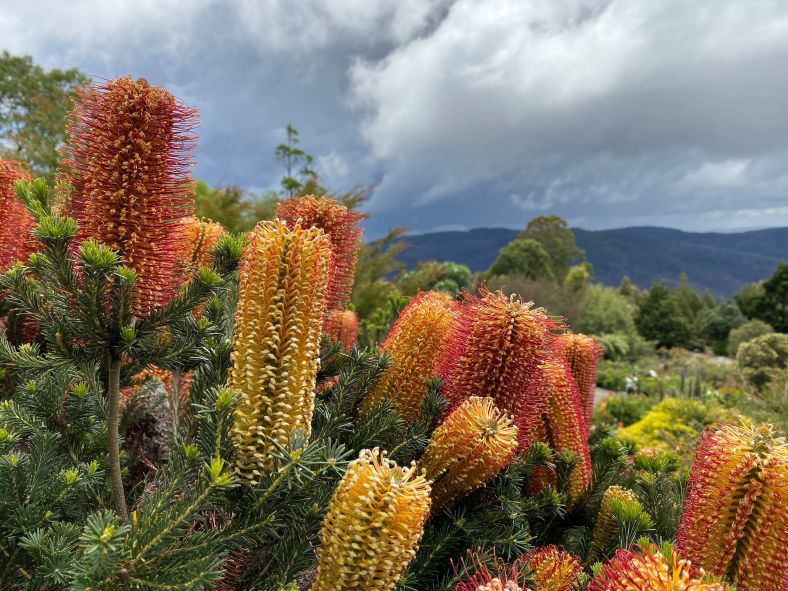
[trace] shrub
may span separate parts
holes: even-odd
[[[737,362],[744,378],[756,388],[761,389],[768,383],[777,378],[785,371],[788,363],[788,334],[778,333],[772,333],[757,337],[741,345],[737,354]]]
[[[757,320],[751,320],[732,330],[731,331],[728,338],[728,354],[735,358],[738,352],[740,345],[762,335],[769,334],[774,332],[773,328],[764,322]]]
[[[709,411],[701,401],[689,399],[666,398],[649,410],[641,419],[627,427],[619,430],[618,434],[622,439],[631,440],[640,448],[654,448],[664,451],[676,452],[693,446],[694,440],[704,427],[712,421]]]

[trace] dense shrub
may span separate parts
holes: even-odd
[[[757,337],[774,332],[773,328],[764,322],[757,320],[751,320],[732,330],[729,335],[728,340],[729,345],[728,350],[728,354],[733,357],[736,357],[740,345]]]
[[[766,384],[780,376],[786,369],[788,362],[788,334],[778,333],[772,333],[757,337],[741,345],[737,354],[737,362],[745,379],[759,389],[763,388]]]

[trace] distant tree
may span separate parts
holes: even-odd
[[[706,309],[702,314],[700,319],[701,333],[706,342],[710,344],[716,354],[725,355],[728,353],[728,338],[731,331],[743,325],[747,320],[734,302],[727,302],[716,308],[712,309]]]
[[[750,319],[758,318],[762,298],[764,294],[763,283],[750,283],[743,285],[739,291],[734,295],[734,299],[740,309],[745,316]]]
[[[684,312],[685,316],[691,320],[695,326],[699,328],[698,323],[700,314],[706,309],[706,304],[701,296],[690,284],[687,274],[682,272],[679,278],[679,284],[674,293]],[[716,304],[711,300],[711,308],[716,307]]]
[[[564,279],[563,283],[566,289],[570,290],[571,292],[578,293],[584,290],[590,283],[593,276],[593,270],[590,264],[586,262],[582,264],[571,266]]]
[[[751,320],[732,330],[731,331],[728,338],[729,342],[729,355],[735,357],[739,348],[742,344],[762,335],[769,334],[774,332],[773,328],[767,324],[759,320]]]
[[[737,354],[737,361],[744,377],[755,386],[760,389],[771,381],[785,373],[788,362],[788,334],[778,333],[772,333],[757,337],[741,345]]]
[[[600,284],[596,284],[589,287],[585,295],[581,312],[573,320],[573,329],[586,334],[601,335],[615,333],[630,336],[638,333],[634,321],[635,308],[628,300],[614,289]]]
[[[517,237],[521,239],[533,239],[540,243],[549,256],[553,272],[558,280],[562,281],[572,263],[585,260],[585,253],[575,245],[575,236],[563,218],[554,215],[535,217],[529,222],[526,229]]]
[[[313,169],[314,157],[297,146],[300,142],[299,133],[290,123],[286,127],[286,141],[278,145],[275,150],[275,157],[285,168],[285,174],[281,180],[282,188],[287,196],[291,197],[299,193],[305,183],[311,181],[317,183],[317,172]]]
[[[220,223],[233,233],[243,232],[251,230],[258,221],[272,218],[279,198],[274,194],[260,196],[233,185],[213,188],[203,181],[198,180],[195,185],[195,197],[196,216]]]
[[[351,299],[352,306],[358,313],[362,321],[372,316],[378,308],[384,308],[388,306],[387,302],[393,297],[399,296],[399,291],[396,284],[396,276],[402,273],[402,264],[397,260],[397,256],[401,253],[405,246],[400,239],[405,229],[401,228],[392,228],[385,237],[372,243],[362,244],[357,265],[354,286]]]
[[[487,271],[487,276],[520,275],[532,279],[546,279],[555,280],[556,278],[549,254],[538,240],[531,239],[517,238],[501,249],[496,259]]]
[[[632,303],[636,303],[641,295],[641,291],[631,280],[628,275],[624,275],[618,287],[618,293],[626,298]]]
[[[14,56],[4,50],[0,55],[0,157],[26,162],[36,176],[44,176],[51,184],[59,158],[59,149],[65,137],[65,117],[70,107],[70,99],[75,88],[87,81],[87,77],[76,69],[60,70],[46,70],[35,64],[30,56]]]
[[[772,326],[777,332],[788,333],[788,262],[783,261],[778,266],[773,275],[763,283],[763,295],[757,304],[756,311],[756,317]]]
[[[471,277],[471,271],[466,265],[450,262],[440,262],[432,260],[419,262],[416,268],[403,274],[399,282],[399,287],[404,295],[412,296],[421,290],[439,290],[455,295],[462,289],[468,287]]]
[[[652,286],[640,303],[635,319],[638,330],[643,337],[661,347],[677,347],[686,346],[692,337],[691,319],[686,316],[685,310],[678,297],[667,288],[664,283],[660,282]]]

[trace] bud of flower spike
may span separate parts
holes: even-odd
[[[598,357],[602,349],[593,338],[582,334],[564,333],[557,337],[557,347],[562,353],[568,363],[578,388],[587,432],[590,428],[594,405]]]

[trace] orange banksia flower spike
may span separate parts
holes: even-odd
[[[437,375],[439,361],[457,311],[457,304],[449,295],[441,292],[421,292],[413,298],[401,313],[380,348],[390,356],[391,363],[365,397],[360,412],[367,412],[386,398],[406,422],[413,423],[418,419],[421,403],[427,392],[427,380]]]
[[[701,437],[690,474],[684,506],[677,533],[677,546],[685,557],[711,574],[729,579],[748,591],[782,591],[788,588],[788,448],[784,437],[779,436],[774,427],[723,424],[707,428]]]
[[[602,558],[607,548],[611,546],[619,536],[619,524],[615,518],[612,505],[616,502],[629,504],[642,508],[641,504],[634,492],[619,486],[615,485],[607,488],[603,495],[599,511],[596,518],[587,557],[589,562],[595,562]]]
[[[310,195],[302,197],[294,197],[280,203],[275,214],[291,228],[299,219],[303,228],[314,226],[321,229],[329,236],[334,257],[334,268],[329,286],[327,310],[345,310],[349,302],[354,281],[362,231],[358,224],[363,216],[327,196],[319,197]]]
[[[495,476],[513,460],[518,446],[517,429],[512,418],[496,408],[491,398],[471,397],[449,414],[434,431],[422,457],[417,464],[425,471],[426,478],[432,482],[433,512],[450,504],[478,488]]]
[[[499,559],[495,559],[492,572],[480,555],[469,550],[467,558],[460,561],[460,571],[455,567],[455,571],[462,579],[451,591],[528,591],[525,583],[527,570],[522,567],[520,558],[509,566]]]
[[[591,421],[594,407],[594,401],[596,386],[597,365],[601,348],[593,338],[582,334],[564,333],[557,337],[557,346],[567,361],[579,390],[586,430],[590,430]]]
[[[0,160],[0,272],[4,272],[12,265],[17,262],[25,262],[35,248],[35,240],[31,234],[35,221],[22,202],[17,196],[14,190],[14,183],[18,180],[30,180],[30,175],[19,162],[6,160]]]
[[[325,324],[324,332],[334,340],[339,342],[345,351],[349,351],[356,344],[359,322],[358,314],[354,311],[350,310],[333,310],[329,314]]]
[[[195,139],[190,133],[196,123],[196,111],[183,105],[164,89],[151,86],[143,79],[120,78],[100,86],[87,86],[80,90],[68,120],[66,141],[58,177],[67,186],[63,210],[78,222],[77,243],[92,237],[116,251],[137,274],[132,308],[135,315],[141,316],[166,303],[180,283],[181,272],[176,259],[184,250],[184,235],[176,231],[181,219],[190,215],[193,205],[191,200],[192,184],[189,171]]]
[[[523,563],[531,573],[531,577],[535,585],[535,591],[574,591],[578,588],[576,584],[584,579],[583,566],[577,557],[555,546],[551,546],[536,548],[528,553],[521,559]]]
[[[285,446],[296,429],[309,435],[314,405],[314,387],[319,364],[319,341],[326,300],[326,285],[330,273],[331,253],[327,236],[317,228],[305,229],[296,224],[291,230],[278,221],[259,223],[250,234],[239,264],[238,300],[234,326],[232,363],[227,384],[241,393],[231,433],[236,445],[236,473],[245,483],[256,484],[260,473],[269,463],[274,441]]]
[[[650,544],[644,547],[637,547],[633,550],[618,550],[613,558],[604,564],[586,591],[733,591],[732,587],[716,582],[705,582],[704,573],[688,561],[681,558],[676,550],[672,549],[667,557],[656,545]]]
[[[189,280],[188,274],[198,271],[202,267],[210,267],[212,263],[212,251],[221,237],[227,233],[226,229],[219,223],[198,219],[194,215],[181,219],[179,231],[185,235],[183,242],[184,250],[179,257],[178,264],[187,274],[185,281]]]
[[[414,466],[403,468],[386,458],[385,453],[375,450],[362,450],[358,459],[352,462],[329,503],[320,533],[320,546],[318,550],[318,570],[311,591],[329,591],[352,589],[363,591],[387,591],[395,588],[403,572],[414,557],[423,532],[423,526],[430,513],[430,485]]]
[[[570,503],[577,501],[591,484],[592,472],[590,453],[586,435],[586,428],[582,412],[582,406],[577,388],[568,365],[562,358],[552,358],[540,364],[539,389],[540,395],[546,400],[547,406],[541,420],[542,424],[536,432],[536,438],[541,440],[557,452],[570,451],[577,457],[577,462],[569,477],[568,490]]]
[[[490,396],[498,408],[514,416],[518,425],[521,449],[527,448],[532,441],[539,419],[546,407],[546,403],[536,389],[540,363],[547,357],[553,337],[551,331],[557,327],[542,308],[533,309],[531,302],[524,302],[515,296],[507,297],[500,292],[492,293],[482,289],[480,298],[464,293],[465,302],[453,327],[440,372],[444,385],[443,393],[449,401],[450,408],[455,408],[472,395]]]

